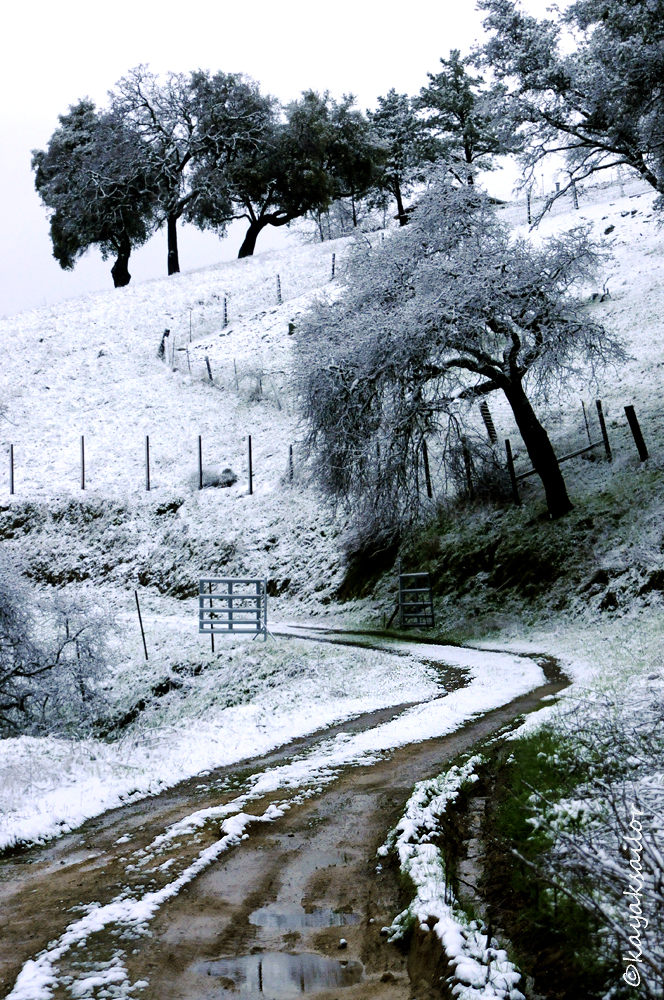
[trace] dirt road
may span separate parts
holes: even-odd
[[[317,1000],[434,997],[426,982],[408,978],[405,955],[379,932],[405,904],[396,869],[379,864],[375,852],[399,817],[415,782],[440,772],[446,763],[565,685],[558,680],[472,722],[451,736],[413,744],[378,756],[371,765],[342,767],[312,786],[297,781],[261,792],[261,779],[277,767],[292,766],[335,733],[332,729],[262,758],[196,778],[156,797],[107,813],[51,845],[18,851],[0,863],[0,991],[14,1000],[39,1000],[43,997],[141,997],[147,1000],[200,1000],[234,995],[289,1000],[304,992],[316,993]],[[343,727],[344,734],[377,726],[406,708],[402,706],[363,717]]]

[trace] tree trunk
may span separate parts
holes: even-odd
[[[177,238],[177,215],[170,214],[167,220],[168,252],[167,262],[168,272],[169,276],[180,271]]]
[[[521,384],[503,387],[510,405],[533,467],[540,478],[544,487],[549,513],[552,519],[559,518],[573,509],[556,456],[546,431],[539,422]]]
[[[399,226],[405,226],[408,222],[408,217],[404,209],[400,185],[398,177],[394,177],[394,192],[397,203]]]
[[[257,238],[264,227],[268,224],[268,220],[264,218],[252,221],[250,224],[238,254],[238,259],[253,255],[255,248]]]
[[[127,286],[130,282],[131,276],[128,270],[128,262],[131,251],[131,244],[129,239],[126,235],[121,238],[117,258],[111,270],[115,288]]]

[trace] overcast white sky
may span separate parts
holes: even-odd
[[[294,98],[306,88],[358,95],[360,108],[374,107],[376,97],[392,88],[413,95],[425,84],[427,71],[436,71],[439,58],[455,47],[466,52],[483,31],[473,0],[416,0],[395,6],[384,0],[269,0],[123,0],[33,0],[29,3],[11,3],[3,14],[3,46],[0,73],[2,155],[0,159],[0,316],[97,289],[111,288],[110,261],[103,263],[97,250],[89,251],[72,272],[63,272],[52,257],[46,215],[35,192],[30,164],[32,149],[45,147],[61,113],[84,95],[103,105],[108,91],[129,68],[144,62],[157,72],[203,69],[245,72],[260,82],[263,89],[282,99]],[[244,224],[240,228],[222,241],[186,226],[180,233],[180,261],[183,271],[236,256]],[[166,274],[165,234],[161,233],[131,256],[130,267],[133,282]],[[284,243],[284,230],[261,233],[257,250]],[[543,12],[544,0],[528,0],[526,7]],[[511,182],[502,181],[503,193],[508,194]]]

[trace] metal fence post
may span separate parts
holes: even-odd
[[[251,434],[248,437],[248,473],[249,495],[253,495],[253,481],[252,458],[252,445]]]
[[[198,437],[198,454],[199,476],[199,490],[203,489],[203,474],[202,451],[202,437],[200,434]]]
[[[145,459],[146,491],[150,491],[150,453],[149,436],[146,435],[145,444]]]
[[[14,448],[13,444],[10,444],[10,494],[14,494],[15,490],[14,485]]]
[[[85,436],[81,435],[81,441],[80,445],[81,451],[81,489],[85,491],[85,458],[84,437]]]

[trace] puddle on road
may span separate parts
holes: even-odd
[[[222,959],[208,963],[208,975],[215,976],[224,992],[245,998],[255,997],[260,998],[267,996],[272,1000],[293,1000],[302,994],[334,987],[344,988],[357,984],[362,980],[363,965],[355,961],[346,962],[330,959],[314,954],[291,955],[284,953],[265,953],[234,958]]]
[[[328,908],[316,908],[311,912],[306,912],[303,907],[296,904],[289,905],[275,904],[270,904],[254,911],[249,915],[249,923],[256,926],[289,931],[304,928],[315,928],[333,926],[340,926],[359,923],[360,918],[357,914],[336,912]]]

